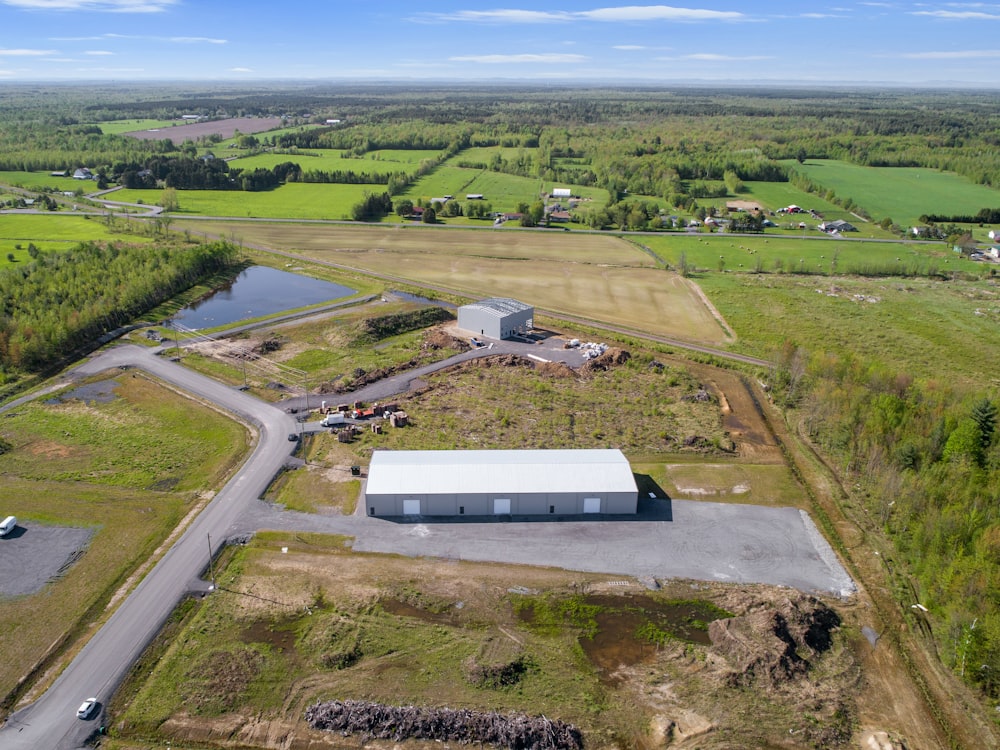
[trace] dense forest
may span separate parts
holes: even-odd
[[[15,371],[37,371],[60,360],[75,349],[92,343],[102,334],[127,324],[210,274],[233,266],[237,261],[236,248],[223,242],[179,248],[87,243],[65,252],[40,254],[27,264],[8,267],[0,271],[0,379]]]

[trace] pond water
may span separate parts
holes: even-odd
[[[197,330],[219,326],[281,312],[287,310],[340,299],[354,294],[356,290],[344,286],[298,274],[262,266],[252,266],[242,272],[230,283],[216,290],[209,295],[177,313],[172,320],[184,327]]]

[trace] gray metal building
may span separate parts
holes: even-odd
[[[504,339],[520,333],[527,333],[533,326],[534,307],[510,298],[491,298],[461,306],[458,310],[458,327],[471,333],[495,339]]]
[[[408,451],[376,450],[372,455],[365,492],[367,514],[374,516],[441,516],[631,514],[637,513],[638,491],[629,463],[620,450],[589,449],[585,450],[506,450]]]

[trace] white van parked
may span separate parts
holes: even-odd
[[[17,520],[15,516],[7,516],[0,524],[0,537],[6,536],[13,531],[17,524]]]

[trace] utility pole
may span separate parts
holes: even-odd
[[[208,546],[209,556],[209,562],[210,574],[212,585],[213,592],[216,588],[216,582],[214,572],[214,568],[213,557],[210,533],[207,533]]]

